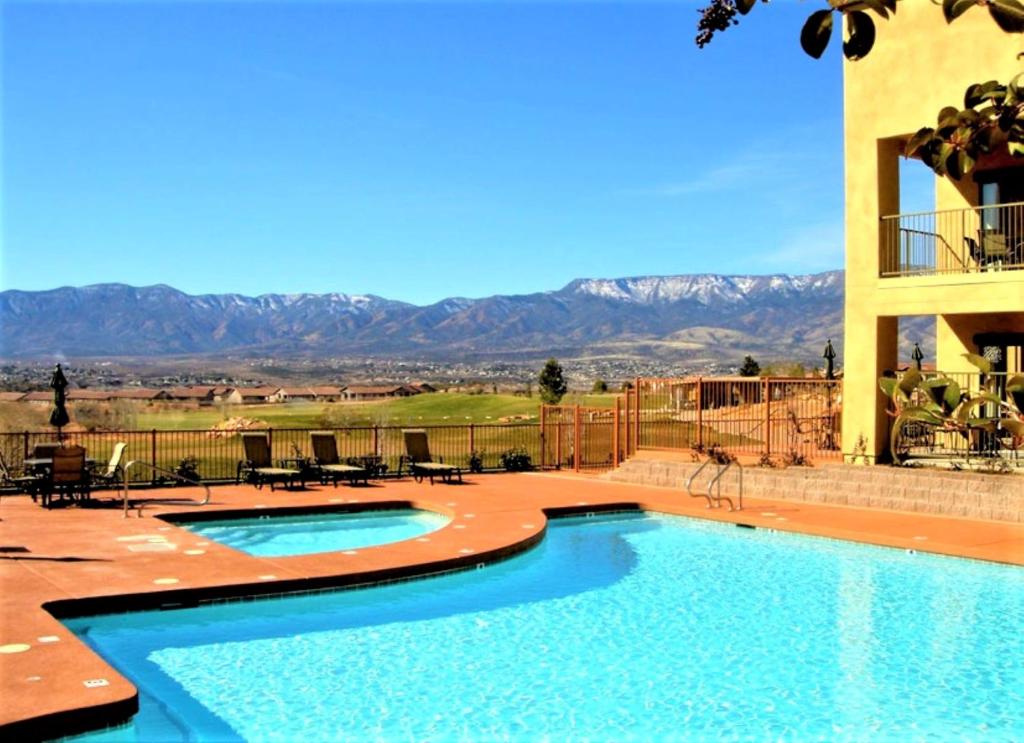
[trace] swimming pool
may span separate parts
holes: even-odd
[[[178,610],[74,619],[67,624],[140,687],[141,711],[130,726],[86,737],[91,740],[555,739],[961,739],[1008,740],[1024,738],[1024,569],[905,552],[658,515],[620,515],[551,521],[546,538],[532,551],[484,569],[366,589]]]
[[[194,522],[185,522],[178,524],[201,536],[258,557],[273,557],[347,550],[389,543],[417,537],[440,528],[451,520],[447,517],[433,512],[416,509],[392,509],[375,511],[317,513],[287,516],[277,515]]]

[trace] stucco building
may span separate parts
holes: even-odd
[[[1024,69],[1018,54],[1024,50],[1023,35],[1002,32],[983,8],[972,9],[948,26],[939,7],[929,2],[902,2],[892,20],[880,22],[877,43],[866,59],[844,63],[846,231],[845,368],[842,441],[844,453],[885,457],[891,420],[876,379],[910,357],[911,348],[897,348],[898,319],[902,316],[936,317],[936,367],[943,372],[970,374],[976,371],[962,356],[966,351],[991,357],[996,372],[1021,372],[1024,341],[1024,160],[1005,155],[982,158],[974,171],[959,180],[935,177],[934,210],[910,215],[900,207],[900,173],[908,168],[927,169],[923,163],[901,160],[906,142],[920,127],[935,126],[938,112],[945,106],[963,107],[967,86],[995,79],[1005,84]]]

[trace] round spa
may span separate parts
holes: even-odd
[[[276,557],[349,550],[391,543],[421,536],[445,526],[450,520],[447,516],[421,509],[389,509],[352,512],[322,512],[297,515],[264,515],[182,523],[178,524],[200,536],[258,557]]]

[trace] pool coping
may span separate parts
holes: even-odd
[[[137,690],[61,623],[59,619],[128,611],[176,608],[208,603],[357,588],[475,568],[520,554],[543,540],[548,518],[614,511],[648,511],[946,555],[1024,565],[1024,526],[836,506],[749,499],[745,511],[708,510],[676,489],[631,485],[569,475],[483,475],[462,486],[432,486],[404,481],[358,490],[313,487],[297,493],[268,494],[245,486],[216,488],[217,502],[197,513],[182,505],[149,507],[151,518],[122,520],[120,514],[76,508],[45,512],[28,502],[4,506],[5,545],[14,519],[13,535],[32,542],[31,554],[60,540],[64,527],[80,537],[83,531],[107,541],[85,550],[96,556],[78,559],[113,563],[95,566],[32,564],[30,557],[12,558],[23,570],[7,588],[31,583],[28,595],[5,589],[4,615],[27,619],[34,631],[24,632],[7,621],[0,623],[0,644],[26,641],[26,636],[57,636],[61,642],[31,644],[30,652],[0,655],[3,696],[16,701],[0,714],[0,733],[21,738],[55,737],[123,723],[138,709]],[[176,547],[163,553],[127,552],[143,538],[160,546],[159,537],[132,534],[153,526],[185,544],[202,540],[195,535],[185,536],[177,523],[258,515],[377,510],[388,508],[421,508],[451,517],[450,523],[432,533],[442,539],[417,543],[415,539],[364,549],[347,559],[334,552],[281,558],[257,558],[222,545],[205,549],[215,560],[213,575],[190,569],[198,563]],[[108,685],[83,693],[79,678],[63,683],[81,667],[100,669]],[[42,680],[60,687],[49,695],[40,684],[30,684],[33,654],[41,660],[48,653],[53,656]],[[156,564],[165,573],[183,574],[186,586],[156,588],[149,579]],[[22,533],[34,524],[60,522],[55,542],[46,535]],[[324,494],[354,493],[360,497],[324,501]],[[944,539],[921,541],[916,532],[931,531]],[[16,571],[2,563],[5,584]],[[276,571],[269,575],[255,575],[259,569]]]

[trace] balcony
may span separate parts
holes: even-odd
[[[882,246],[879,277],[896,277],[975,273],[1024,269],[1024,202],[1011,203],[971,208],[882,216]]]

